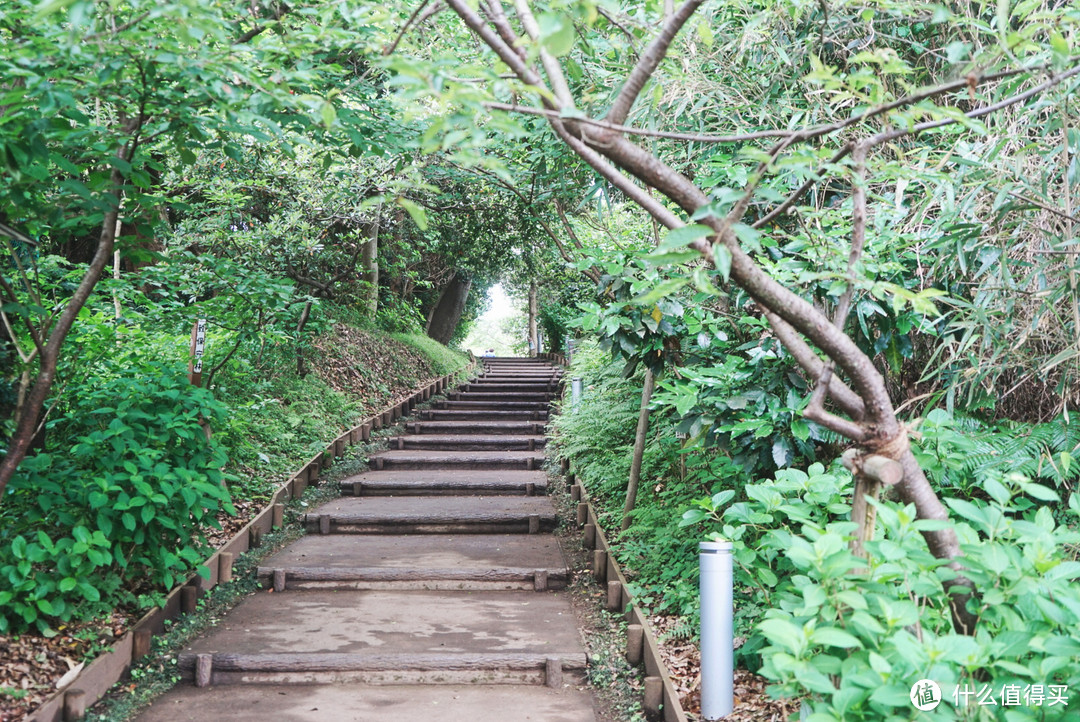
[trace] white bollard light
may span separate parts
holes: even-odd
[[[722,718],[733,712],[733,562],[731,542],[699,542],[701,625],[700,645],[701,659],[701,717],[711,722]]]
[[[571,384],[571,392],[572,396],[571,401],[572,407],[576,407],[580,403],[583,393],[583,383],[581,377],[573,377]]]

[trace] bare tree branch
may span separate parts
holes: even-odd
[[[419,16],[429,4],[432,0],[424,0],[412,13],[391,44],[383,49],[382,56],[389,56],[394,52],[406,33]]]
[[[764,309],[763,314],[769,322],[775,336],[810,378],[822,378],[825,363],[802,338],[794,328],[771,310]],[[865,411],[862,399],[834,374],[830,374],[828,380],[828,392],[834,403],[846,414],[857,421],[863,418]]]
[[[237,45],[244,44],[249,42],[269,28],[269,25],[257,25],[248,31],[242,34],[238,39],[233,42]],[[291,12],[292,7],[282,2],[280,5],[273,8],[273,19],[280,21],[283,16]]]
[[[629,42],[631,51],[635,58],[639,57],[636,45],[637,41],[633,34],[621,23],[614,18],[609,12],[599,5],[597,7],[598,14],[604,18],[610,23],[621,31],[627,38]]]
[[[770,130],[738,135],[718,135],[683,133],[650,130],[612,123],[604,120],[574,116],[574,121],[626,134],[705,143],[739,143],[762,138],[789,137],[794,135],[794,131],[778,130]],[[563,117],[560,113],[550,110],[525,106],[495,102],[485,102],[484,106],[490,109],[557,118]]]
[[[522,25],[532,41],[537,45],[541,61],[556,96],[564,109],[572,109],[575,104],[566,79],[558,62],[540,43],[540,31],[539,26],[528,5],[528,0],[513,0],[515,8]]]
[[[815,173],[813,178],[806,181],[797,189],[793,192],[779,205],[767,214],[750,225],[754,228],[760,228],[770,223],[783,214],[797,202],[813,185],[817,183],[824,172],[824,168],[819,168]],[[853,144],[849,143],[841,147],[829,160],[826,165],[831,165],[840,161],[852,151]]]
[[[1080,223],[1080,218],[1069,214],[1032,198],[1011,191],[1007,191],[1009,195],[1055,215],[1071,222]],[[1042,251],[1050,253],[1069,253],[1072,251]],[[1064,195],[1068,199],[1068,193]]]
[[[451,9],[462,18],[466,25],[476,33],[523,82],[534,86],[539,90],[545,104],[552,103],[550,91],[536,72],[526,64],[525,60],[506,42],[500,36],[493,32],[479,15],[471,9],[465,0],[445,0]]]
[[[639,205],[666,227],[670,229],[681,227],[686,223],[661,203],[652,197],[590,147],[569,132],[560,121],[550,119],[549,121],[556,132],[570,147],[602,176],[618,188],[629,198]],[[705,247],[711,253],[711,248]]]
[[[645,49],[638,62],[631,71],[605,119],[610,123],[619,124],[624,123],[639,93],[665,56],[670,45],[678,33],[704,0],[686,0],[666,22],[660,33]]]
[[[1072,77],[1080,73],[1080,65],[1073,67],[1066,71],[1054,75],[1046,81],[1024,92],[1006,98],[996,103],[981,107],[963,114],[965,118],[976,119],[988,115],[1036,96]],[[899,128],[883,131],[871,137],[866,141],[871,145],[876,145],[898,139],[907,136],[950,125],[959,122],[958,118],[952,117],[916,124],[907,128]]]
[[[491,20],[500,36],[509,47],[515,50],[524,61],[528,55],[521,43],[518,37],[511,27],[504,11],[500,0],[488,0],[488,14]]]

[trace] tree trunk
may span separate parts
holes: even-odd
[[[429,336],[445,345],[449,343],[455,332],[463,314],[472,280],[458,271],[453,278],[443,290],[437,303],[433,309],[428,322],[426,331]]]
[[[55,377],[61,348],[80,311],[92,292],[104,270],[112,259],[119,211],[119,191],[112,191],[114,207],[105,214],[95,255],[78,286],[59,316],[41,352],[40,365],[33,385],[21,410],[15,431],[9,441],[6,455],[0,463],[0,495],[39,435],[39,425],[44,405]],[[111,188],[119,188],[123,182],[123,176],[114,168],[110,177]],[[127,159],[121,154],[122,161]]]
[[[623,514],[621,530],[625,531],[630,525],[630,513],[634,510],[639,482],[649,418],[649,404],[655,383],[655,378],[651,370],[646,370],[633,452],[632,462]]]
[[[363,248],[362,257],[362,265],[364,270],[362,278],[365,283],[364,294],[362,301],[362,310],[367,318],[374,319],[378,309],[379,267],[378,256],[378,238],[382,206],[381,202],[376,208],[375,218],[367,230],[369,237]]]
[[[296,350],[297,368],[297,375],[301,377],[307,376],[307,371],[304,356],[304,348],[302,340],[302,333],[310,314],[312,304],[310,300],[306,302],[299,319],[296,331],[297,346]]]
[[[530,286],[528,300],[528,322],[529,356],[536,357],[539,352],[537,319],[538,313],[538,290],[536,282],[532,282]]]

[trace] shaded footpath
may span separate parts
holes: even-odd
[[[372,456],[371,471],[341,481],[344,496],[305,515],[308,535],[264,561],[258,572],[267,589],[243,601],[178,657],[184,681],[138,718],[140,722],[264,719],[287,722],[328,719],[385,722],[432,718],[447,722],[542,720],[546,722],[585,722],[595,720],[594,695],[579,688],[585,681],[586,657],[566,588],[569,575],[565,558],[552,532],[557,522],[542,468],[548,407],[560,384],[560,371],[546,362],[530,359],[483,359],[485,373],[407,423],[407,434],[390,439],[390,450]]]

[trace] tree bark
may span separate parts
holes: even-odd
[[[538,344],[538,325],[537,321],[538,313],[538,289],[535,281],[530,284],[528,300],[528,322],[529,356],[536,357],[539,351]]]
[[[302,333],[310,314],[312,303],[309,299],[305,304],[300,316],[296,331],[297,348],[296,349],[297,371],[298,376],[303,377],[307,375],[307,371],[304,357],[302,337]]]
[[[445,345],[449,343],[455,332],[463,314],[471,285],[472,279],[459,271],[455,275],[443,290],[429,318],[426,331],[428,336]]]
[[[651,370],[646,370],[634,446],[631,466],[621,528],[624,532],[630,525],[630,514],[634,509],[639,485],[641,468],[649,420],[649,406],[655,383],[655,378]]]
[[[382,206],[381,201],[375,210],[375,218],[366,229],[368,240],[363,244],[362,254],[363,280],[365,284],[362,300],[362,310],[367,318],[374,319],[378,309],[379,267],[378,256],[378,238]]]
[[[41,413],[55,377],[61,348],[78,314],[89,297],[113,255],[119,211],[119,190],[111,192],[114,207],[105,214],[95,255],[75,292],[60,315],[41,354],[39,369],[33,386],[28,395],[15,430],[9,442],[7,452],[0,464],[0,495],[6,487],[21,462],[26,456],[37,433]],[[114,168],[110,175],[110,184],[113,189],[120,189],[124,179],[121,173]]]

